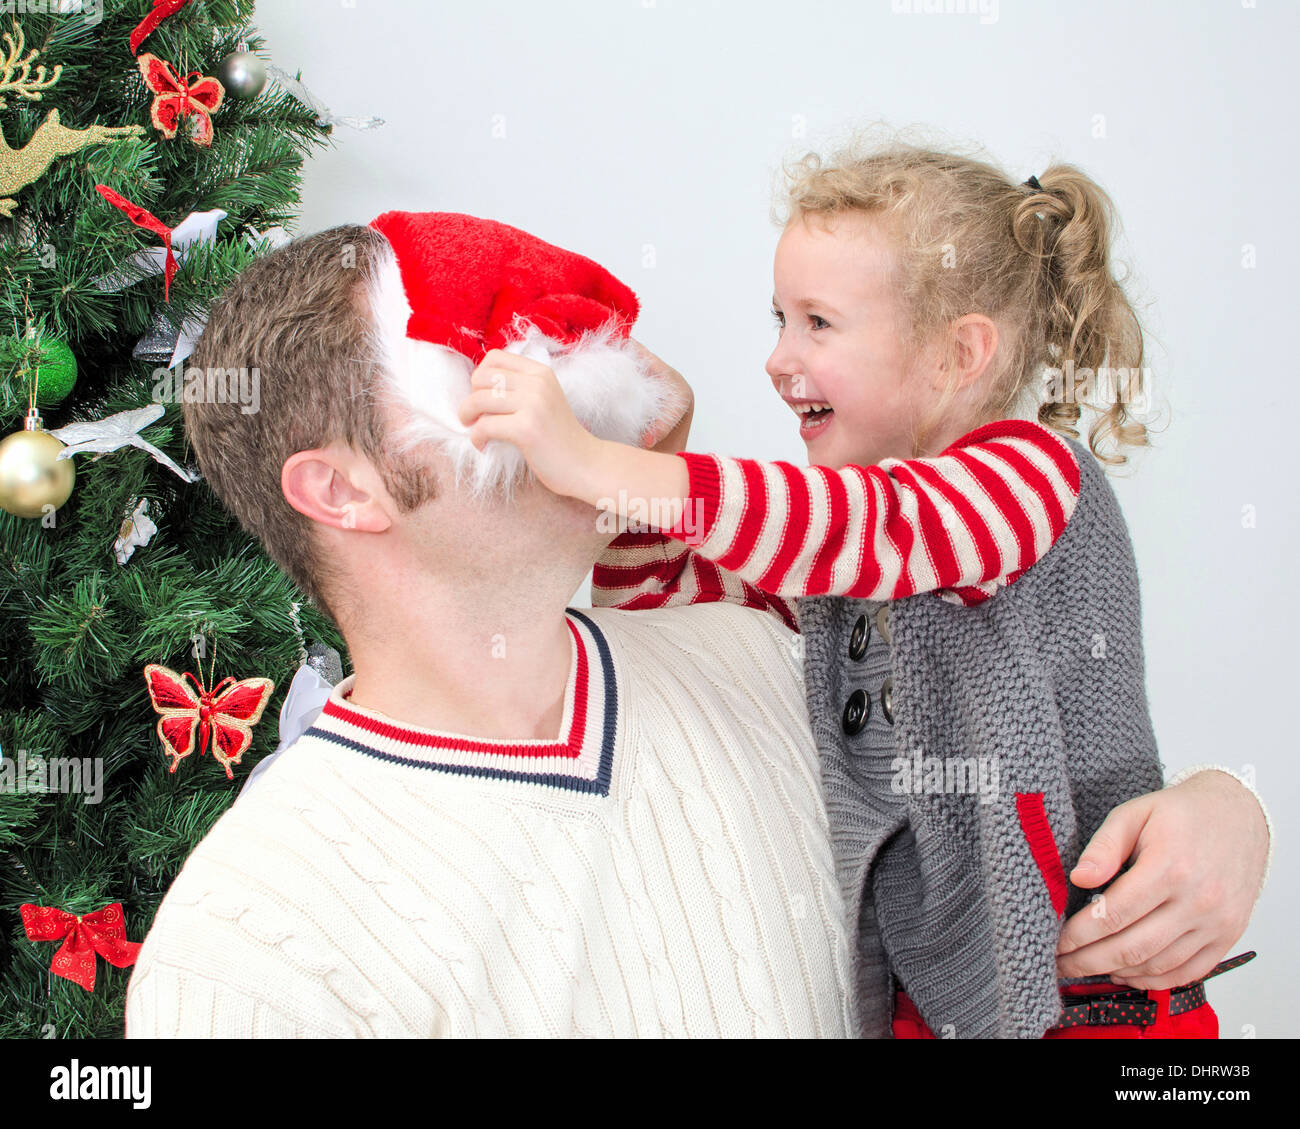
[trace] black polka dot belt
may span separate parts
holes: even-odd
[[[1121,1025],[1142,1027],[1152,1025],[1157,1017],[1157,1003],[1144,989],[1130,989],[1122,992],[1075,997],[1075,1001],[1065,1006],[1056,1026],[1060,1028]],[[1245,964],[1257,955],[1253,950],[1221,962],[1201,980],[1172,990],[1169,996],[1168,1015],[1175,1016],[1204,1005],[1207,1001],[1204,982],[1212,977]]]

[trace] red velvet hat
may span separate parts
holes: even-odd
[[[506,224],[458,213],[388,211],[369,224],[384,235],[394,248],[411,313],[406,336],[451,348],[477,364],[489,350],[502,347],[515,335],[515,318],[531,322],[548,337],[565,344],[576,343],[584,333],[612,325],[616,337],[626,338],[638,315],[640,305],[634,293],[599,264]]]

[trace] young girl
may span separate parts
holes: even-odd
[[[1094,457],[1103,441],[1141,447],[1146,429],[1128,414],[1141,389],[1142,330],[1110,267],[1110,199],[1080,171],[1060,164],[1019,186],[987,163],[897,144],[873,153],[804,158],[789,189],[790,214],[776,253],[773,309],[781,337],[766,367],[776,390],[796,414],[811,466],[635,449],[594,439],[573,418],[553,381],[527,381],[483,363],[460,413],[478,447],[492,438],[515,442],[548,488],[664,531],[620,536],[594,574],[599,601],[633,609],[723,597],[774,610],[801,631],[810,718],[821,756],[831,834],[851,922],[857,930],[855,969],[862,1033],[931,1036],[1215,1035],[1218,1025],[1200,987],[1126,994],[1111,984],[1066,984],[1064,1004],[1054,962],[1061,920],[1087,899],[1064,877],[1110,807],[1161,785],[1161,768],[1146,704],[1136,564],[1118,503]],[[1100,411],[1087,448],[1073,438],[1082,400]],[[1036,404],[1038,423],[1015,418]],[[1043,395],[1042,368],[1058,375]]]

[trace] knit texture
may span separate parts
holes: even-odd
[[[1017,745],[990,702],[1031,689],[1020,709],[1047,711],[1027,733],[1074,775],[1045,808],[1051,840],[1042,850],[1067,850],[1070,863],[1051,867],[1054,886],[1030,882],[1034,896],[1051,891],[1113,805],[1160,785],[1143,678],[1136,568],[1118,502],[1091,453],[1079,443],[1023,421],[1000,421],[967,434],[938,459],[883,461],[877,468],[809,469],[687,454],[692,494],[703,501],[704,540],[694,548],[661,532],[627,532],[612,542],[593,573],[592,604],[625,608],[678,607],[722,599],[802,623],[812,655],[807,701],[820,746],[837,862],[854,939],[854,982],[863,1035],[888,1036],[895,989],[876,917],[874,863],[887,842],[894,862],[884,864],[881,880],[904,906],[925,887],[923,912],[946,917],[947,932],[967,939],[949,955],[940,944],[918,945],[906,936],[921,911],[909,907],[899,946],[908,951],[914,979],[947,977],[960,995],[981,978],[1005,1001],[1006,1016],[989,1011],[984,1027],[968,1023],[969,1008],[935,1027],[955,1036],[987,1032],[990,1024],[1030,1033],[1057,1004],[1045,986],[1046,942],[1037,939],[1037,988],[1001,989],[993,909],[979,902],[1010,896],[983,890],[978,853],[936,887],[931,871],[901,869],[919,850],[909,814],[927,804],[894,790],[894,759],[913,756],[880,709],[880,694],[899,657],[874,626],[881,607],[906,608],[910,654],[925,663],[910,675],[936,705],[933,726],[917,732],[944,735],[936,754],[957,767],[983,754],[1005,771]],[[929,594],[971,611],[1040,570],[1029,548],[1055,558],[1050,575],[979,621],[922,607],[925,584],[937,581],[945,569],[926,563],[956,549],[968,577],[980,571],[992,580]],[[856,584],[864,579],[914,598],[789,600],[760,589],[753,580],[806,592],[815,584]],[[984,834],[978,849],[998,861],[997,835],[1009,834],[1025,862],[1014,790],[1042,798],[1041,788],[1004,771],[998,782],[1007,823]],[[1071,540],[1098,534],[1090,557],[1051,546],[1073,516],[1082,479],[1075,464],[1088,474],[1092,514]],[[874,704],[866,723],[850,741],[842,731],[842,711],[857,690]],[[1060,515],[1051,512],[1051,493],[1035,489],[1032,466],[1060,469]],[[927,830],[921,851],[935,871],[943,867],[943,852],[960,849],[953,839]],[[977,638],[981,678],[949,694],[944,684],[969,677],[965,645]],[[859,620],[871,625],[867,653],[853,657],[848,643]],[[1037,990],[1037,1019],[1012,1015]],[[1061,842],[1056,824],[1078,817],[1070,842]],[[1046,533],[1034,540],[1014,534],[1030,514],[1030,526]],[[1251,782],[1217,765],[1184,771],[1218,768],[1240,780],[1268,812]],[[1066,554],[1094,571],[1074,573],[1060,559]],[[974,845],[979,836],[963,824],[956,841]],[[1004,667],[1015,676],[999,688],[991,672]],[[987,732],[999,742],[981,754],[979,738]],[[891,685],[894,702],[909,683],[905,676]],[[943,643],[926,656],[925,632]],[[706,558],[706,553],[741,569],[739,575]],[[1061,817],[1060,796],[1070,790],[1067,815]],[[1029,776],[1052,774],[1031,761]],[[1108,711],[1089,722],[1084,715],[1094,707]],[[1072,913],[1088,895],[1076,890]],[[1017,919],[997,910],[1007,928]],[[947,636],[949,626],[974,634]],[[914,966],[933,960],[925,975]],[[1108,731],[1098,745],[1094,728]]]
[[[667,612],[568,612],[591,681],[584,696],[572,667],[560,742],[491,742],[417,729],[349,704],[351,677],[338,684],[320,717],[221,818],[186,863],[166,896],[140,952],[126,998],[127,1036],[844,1036],[855,1030],[843,903],[834,871],[817,760],[801,695],[797,639],[773,618],[723,603]]]
[[[878,851],[870,876],[875,916],[892,969],[932,1030],[960,1037],[1041,1037],[1061,1011],[1054,957],[1061,921],[1018,817],[1016,795],[1041,795],[1052,835],[1067,873],[1111,807],[1161,786],[1161,769],[1146,699],[1137,572],[1132,546],[1116,497],[1101,468],[1082,444],[1068,439],[1082,473],[1080,495],[1066,529],[1036,565],[980,605],[964,607],[923,594],[891,603],[894,746],[900,765],[917,765],[920,787],[905,789],[906,825]],[[861,803],[835,788],[856,753],[858,738],[846,735],[840,717],[857,671],[845,648],[863,602],[830,596],[799,601],[809,710],[828,783],[828,815],[837,856],[842,861],[874,827]],[[996,799],[962,786],[954,768],[975,771],[981,757],[997,770]],[[1085,905],[1090,892],[1072,889],[1067,914]],[[941,774],[933,776],[926,758],[937,758]],[[858,872],[841,871],[851,884],[860,881]]]
[[[857,628],[865,634],[866,648],[861,658],[828,666],[817,688],[818,715],[826,720],[816,731],[823,737],[842,723],[842,712],[851,695],[861,690],[867,711],[862,730],[846,743],[844,754],[822,757],[823,788],[829,814],[837,830],[832,842],[853,944],[853,975],[861,1037],[890,1038],[894,987],[875,912],[871,879],[873,864],[886,843],[905,829],[909,813],[905,794],[894,789],[896,749],[890,711],[893,701],[889,636],[889,601],[843,601],[844,618],[837,623],[840,656],[847,654],[847,641]]]

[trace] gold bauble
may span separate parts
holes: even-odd
[[[0,441],[0,508],[18,517],[33,518],[43,516],[46,504],[56,509],[68,501],[74,485],[75,473],[72,459],[58,460],[57,456],[65,445],[40,426],[40,417],[33,414],[25,422],[25,429],[11,434]]]

